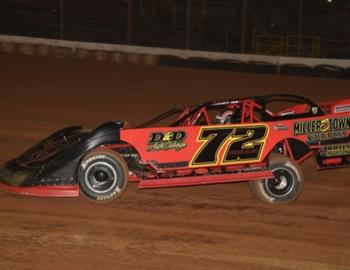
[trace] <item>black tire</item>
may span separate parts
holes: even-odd
[[[284,203],[289,203],[297,199],[301,192],[303,188],[304,181],[304,177],[302,171],[299,166],[295,162],[288,158],[284,156],[280,155],[275,155],[270,158],[270,168],[276,178],[271,179],[267,179],[255,181],[250,181],[250,186],[251,190],[256,197],[261,201],[267,203],[275,204]]]
[[[86,197],[95,201],[104,202],[113,200],[122,195],[126,188],[128,183],[128,168],[123,158],[117,153],[111,150],[105,149],[95,149],[87,154],[83,159],[79,166],[78,175],[79,184],[81,193],[86,196]]]

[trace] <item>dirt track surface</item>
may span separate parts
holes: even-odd
[[[251,195],[247,183],[242,183],[192,187],[145,190],[137,190],[136,184],[130,184],[125,194],[118,200],[108,204],[94,204],[82,198],[70,199],[21,197],[0,193],[0,269],[159,269],[270,269],[316,269],[350,269],[350,169],[317,172],[313,161],[309,160],[303,166],[306,178],[305,189],[300,199],[291,205],[273,206],[260,203]],[[320,100],[349,96],[350,81],[295,77],[245,74],[184,69],[120,65],[0,54],[0,163],[14,157],[40,139],[59,128],[78,123],[91,129],[102,122],[115,119],[126,120],[135,125],[173,106],[189,104],[206,100],[255,94],[286,93],[298,93]]]

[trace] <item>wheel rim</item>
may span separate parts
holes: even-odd
[[[273,169],[273,173],[275,177],[276,178],[268,179],[265,182],[265,190],[270,194],[276,197],[283,197],[289,194],[292,190],[294,186],[294,178],[292,173],[285,169],[279,168],[274,170]]]
[[[96,193],[104,193],[108,192],[114,188],[117,183],[117,174],[113,166],[105,162],[97,162],[95,163],[90,165],[86,170],[85,176],[85,180],[86,184],[90,190]]]

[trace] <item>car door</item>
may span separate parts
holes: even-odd
[[[254,123],[252,124],[238,124],[210,125],[179,127],[170,127],[152,128],[123,130],[121,133],[121,139],[135,147],[139,154],[143,163],[151,164],[159,168],[170,168],[189,167],[193,168],[204,167],[209,167],[221,165],[231,165],[253,163],[262,161],[264,149],[266,145],[269,128],[267,124]]]

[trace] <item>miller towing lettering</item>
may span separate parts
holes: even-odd
[[[323,132],[332,131],[345,130],[350,128],[350,117],[342,117],[344,118],[339,118],[327,119],[310,121],[304,122],[300,122],[294,123],[294,134],[297,135],[301,135],[313,133],[319,133]]]

